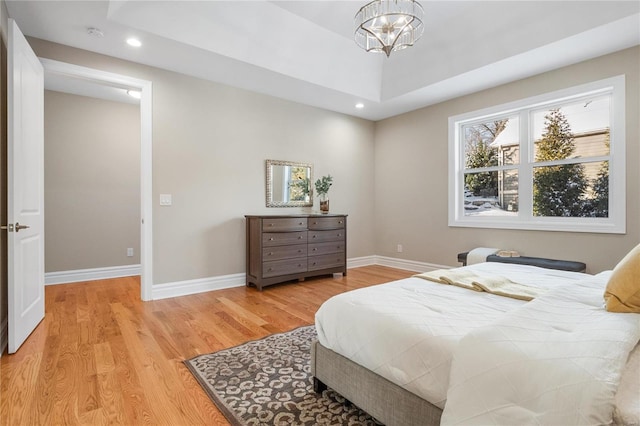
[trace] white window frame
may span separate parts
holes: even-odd
[[[613,77],[517,101],[449,117],[449,177],[448,224],[452,227],[466,227],[558,231],[625,234],[626,230],[625,115],[625,75]],[[533,166],[544,165],[533,161],[534,143],[530,140],[529,112],[535,109],[566,103],[585,97],[611,93],[610,124],[609,188],[609,218],[549,217],[533,217]],[[462,130],[464,125],[510,116],[518,115],[520,119],[520,165],[504,167],[518,170],[518,190],[520,205],[518,216],[465,216],[464,207],[464,177],[465,169],[464,144],[462,140]]]

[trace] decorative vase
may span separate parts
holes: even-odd
[[[325,214],[329,213],[329,199],[327,194],[325,193],[321,193],[323,194],[319,194],[320,209],[321,213]]]

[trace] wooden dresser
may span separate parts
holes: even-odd
[[[346,274],[346,215],[324,214],[320,215],[246,215],[246,285],[254,285],[260,290],[266,286],[295,279],[302,280],[307,277],[336,273]]]

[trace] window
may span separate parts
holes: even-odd
[[[449,226],[565,231],[625,233],[625,180],[624,75],[613,78],[449,118]]]

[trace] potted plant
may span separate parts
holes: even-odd
[[[315,186],[316,192],[320,202],[320,211],[325,214],[329,212],[329,204],[328,193],[330,186],[331,188],[333,178],[329,175],[322,177],[315,182]]]

